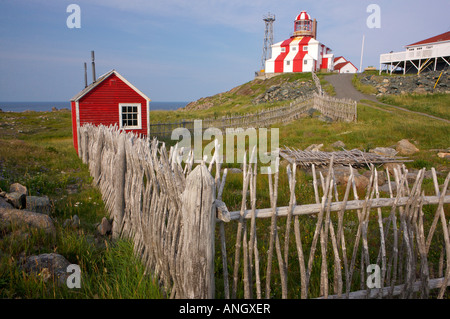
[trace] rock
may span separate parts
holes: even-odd
[[[8,208],[0,208],[0,224],[8,225],[13,224],[25,225],[39,229],[45,231],[46,233],[55,235],[55,229],[53,221],[48,215],[42,214],[37,213],[25,210],[12,209]]]
[[[336,149],[340,149],[345,148],[346,145],[341,141],[339,141],[341,140],[337,141],[332,144],[331,143],[331,147],[335,148]]]
[[[242,169],[236,168],[228,168],[227,171],[229,173],[235,174],[239,174],[243,173]]]
[[[377,177],[378,179],[378,186],[380,186],[386,183],[386,173],[383,171],[377,171],[378,175]],[[364,176],[370,181],[371,173],[371,172],[372,171],[368,170],[364,172],[363,175]]]
[[[7,193],[5,196],[7,202],[11,204],[14,208],[19,209],[24,209],[26,206],[26,195],[22,193],[14,192],[10,193]]]
[[[78,228],[80,225],[80,220],[78,216],[76,215],[75,215],[70,218],[72,219],[66,219],[63,224],[63,227],[67,227]]]
[[[10,186],[9,192],[12,193],[18,193],[22,194],[27,195],[27,187],[24,186],[19,183],[15,183],[11,185]]]
[[[366,189],[369,183],[369,179],[363,175],[359,175],[359,174],[354,176],[355,180],[355,182],[356,188],[361,189]]]
[[[415,183],[417,176],[419,171],[415,170],[414,171],[408,172],[406,177],[409,184],[411,185]]]
[[[26,199],[26,209],[32,211],[39,213],[45,214],[49,214],[51,211],[51,204],[49,198],[46,196],[39,197],[37,196],[27,196]]]
[[[384,192],[389,194],[389,184],[387,183],[385,184],[380,187],[379,186],[379,191]],[[393,181],[390,182],[391,186],[392,192],[396,191],[396,183]]]
[[[0,197],[0,208],[6,208],[13,209],[14,207],[9,203],[4,198]]]
[[[436,155],[440,158],[441,158],[445,159],[450,160],[450,153],[446,152],[441,152]]]
[[[67,193],[70,194],[74,194],[78,193],[78,185],[76,184],[71,184],[73,185],[68,185],[66,188]]]
[[[398,163],[387,163],[383,165],[384,169],[388,168],[389,174],[393,176],[394,174],[394,168],[395,168],[399,171],[400,171],[401,165]]]
[[[103,236],[110,234],[112,230],[112,226],[111,224],[106,217],[103,217],[103,218],[100,224],[97,228],[98,232]]]
[[[320,150],[323,146],[323,144],[313,144],[309,146],[303,151],[317,152],[320,151]]]
[[[71,263],[63,256],[59,254],[53,253],[48,254],[44,254],[31,256],[27,257],[22,267],[22,268],[26,273],[41,276],[46,283],[50,279],[54,280],[57,284],[61,286],[66,285],[67,278],[69,277],[70,273],[67,272],[67,268]]]
[[[361,189],[366,189],[369,183],[369,179],[363,175],[360,175],[355,169],[354,172],[354,176],[355,184],[356,188]],[[347,185],[348,181],[350,177],[350,173],[348,171],[348,167],[346,172],[345,170],[339,171],[335,171],[336,184],[339,185]]]
[[[404,140],[399,141],[396,146],[396,150],[402,155],[410,155],[414,154],[420,150],[406,139],[402,139]]]
[[[388,157],[393,157],[399,152],[395,150],[395,149],[387,147],[377,147],[374,149],[369,150],[370,153],[374,153],[380,155]]]
[[[55,112],[59,110],[55,107],[52,107],[51,111],[52,109],[52,112]]]
[[[413,93],[420,94],[426,94],[427,92],[427,90],[426,89],[422,87],[419,87],[415,89],[414,88]]]

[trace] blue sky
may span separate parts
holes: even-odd
[[[264,30],[262,16],[270,12],[275,14],[274,35],[275,42],[287,39],[293,31],[293,21],[300,11],[305,10],[318,21],[318,40],[330,47],[336,56],[344,56],[359,68],[360,63],[362,38],[365,34],[365,43],[363,67],[371,65],[379,66],[379,54],[391,51],[402,51],[406,45],[450,30],[450,0],[429,0],[425,2],[417,0],[346,0],[342,1],[320,0],[313,1],[233,0],[127,0],[0,0],[0,101],[67,101],[84,87],[83,63],[88,62],[88,78],[91,82],[90,51],[95,50],[97,77],[114,68],[154,101],[191,101],[225,91],[253,79],[255,73],[260,67]],[[81,6],[81,29],[69,29],[65,23],[69,15],[66,11],[67,6],[72,3]],[[370,14],[366,12],[367,5],[378,4],[381,9],[381,28],[369,29],[365,23]]]

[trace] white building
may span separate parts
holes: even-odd
[[[294,33],[290,38],[272,45],[272,58],[267,60],[265,66],[265,74],[274,73],[309,72],[321,70],[332,71],[334,62],[334,55],[328,47],[321,43],[316,39],[317,31],[317,21],[311,19],[310,15],[303,10],[296,18],[294,22]]]
[[[402,52],[393,52],[380,55],[380,75],[383,69],[391,73],[398,68],[403,68],[403,74],[408,73],[415,72],[419,73],[426,70],[441,70],[450,64],[450,31],[412,44],[406,46],[406,50]]]
[[[343,56],[334,59],[334,71],[335,71],[339,73],[356,73],[358,72],[358,68],[355,67],[351,62],[346,60]]]

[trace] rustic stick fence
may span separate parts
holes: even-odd
[[[314,94],[313,96],[305,98],[298,98],[286,106],[272,108],[259,111],[259,112],[233,116],[226,116],[218,118],[208,118],[202,120],[202,129],[205,130],[211,127],[219,128],[222,132],[229,128],[267,127],[274,124],[291,122],[297,119],[311,109],[315,109],[319,111],[324,115],[336,121],[340,121],[357,122],[357,101],[339,99],[327,96]],[[150,133],[152,137],[165,138],[170,138],[173,130],[180,127],[185,128],[193,132],[194,128],[194,121],[190,121],[182,120],[182,121],[171,123],[150,123]]]
[[[420,170],[413,185],[409,185],[407,169],[403,166],[386,171],[389,183],[392,172],[395,186],[390,187],[388,197],[382,197],[378,189],[378,171],[372,164],[370,183],[361,201],[356,187],[353,168],[349,165],[349,178],[343,195],[340,199],[333,168],[334,158],[330,160],[328,174],[317,176],[314,164],[312,170],[315,204],[298,205],[297,165],[287,165],[286,172],[277,170],[271,174],[258,178],[254,149],[248,161],[246,155],[243,162],[242,202],[240,210],[230,212],[223,198],[227,177],[227,170],[221,170],[217,147],[213,162],[194,165],[193,154],[189,153],[187,162],[183,163],[184,150],[173,146],[168,153],[164,144],[121,132],[115,127],[84,125],[81,129],[81,157],[88,166],[95,182],[100,189],[106,206],[113,219],[113,236],[129,238],[133,241],[135,251],[171,298],[214,298],[219,293],[215,286],[223,286],[223,298],[377,298],[399,296],[405,298],[430,297],[430,289],[439,289],[436,296],[442,298],[449,284],[450,270],[450,229],[444,208],[450,201],[447,191],[450,178],[450,173],[440,187],[436,173],[432,168],[434,194],[426,196],[422,186],[426,169]],[[270,208],[256,208],[260,190],[257,185],[261,178],[267,179],[270,202]],[[279,185],[280,174],[287,174],[289,201],[288,206],[277,206],[279,189],[286,189],[285,185]],[[378,285],[373,289],[365,283],[370,279],[366,270],[375,264],[380,266]],[[431,251],[440,254],[438,262],[429,255]],[[220,248],[220,254],[215,251],[216,242]],[[215,260],[221,260],[221,265],[215,264]],[[218,237],[214,236],[217,225]]]

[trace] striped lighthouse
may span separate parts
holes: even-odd
[[[331,52],[332,50],[317,40],[317,21],[310,16],[306,11],[302,11],[296,18],[294,22],[294,32],[290,38],[272,45],[272,58],[266,61],[265,70],[265,74],[272,73],[308,72],[315,72],[320,70],[333,71],[334,54]]]

